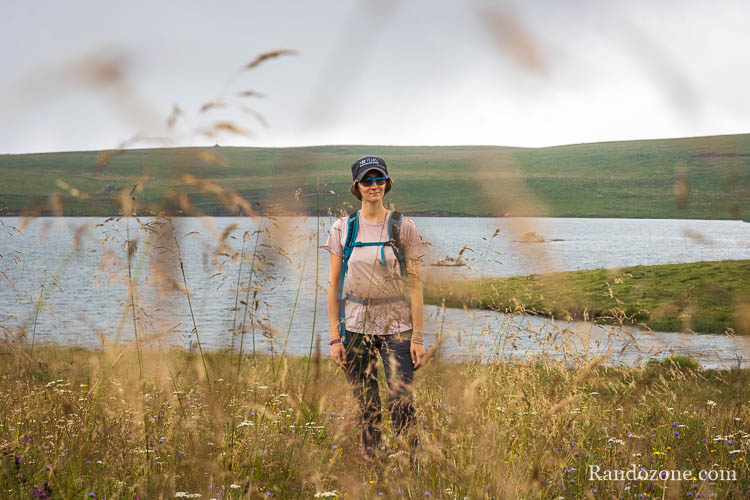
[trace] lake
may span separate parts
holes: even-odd
[[[88,346],[132,341],[134,334],[128,289],[128,230],[132,244],[131,272],[139,329],[144,338],[185,346],[196,343],[192,316],[204,347],[219,348],[238,347],[241,337],[234,335],[247,317],[243,349],[255,350],[305,354],[320,341],[320,350],[327,355],[328,326],[326,300],[329,253],[322,247],[333,219],[329,217],[221,218],[175,218],[173,228],[161,218],[111,219],[88,217],[23,219],[16,217],[0,217],[0,327],[16,333],[24,327],[30,340]],[[728,259],[750,259],[750,225],[739,221],[530,218],[413,218],[427,247],[422,273],[433,280],[522,275],[545,272]],[[707,367],[743,365],[750,355],[747,339],[722,336],[638,331],[633,328],[602,328],[583,322],[552,322],[544,318],[506,315],[490,312],[425,306],[426,348],[440,344],[440,355],[453,359],[501,357],[515,359],[542,354],[558,360],[609,354],[609,363],[635,364],[674,353],[691,355]],[[467,267],[442,267],[430,265],[447,256],[456,258],[463,247]],[[252,308],[254,292],[257,300],[256,321],[251,322],[243,302],[247,297]],[[247,282],[255,251],[253,289],[248,296]],[[179,265],[173,233],[179,243],[185,274],[184,281]],[[245,232],[243,264],[239,257]],[[190,294],[191,317],[184,283]]]

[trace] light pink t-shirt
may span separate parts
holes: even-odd
[[[381,246],[354,247],[348,263],[344,286],[344,295],[353,295],[360,298],[380,298],[405,295],[406,287],[401,275],[398,261],[391,247],[385,247],[386,266],[381,263]],[[391,303],[369,305],[345,301],[346,312],[345,317],[346,329],[350,331],[371,334],[392,334],[412,329],[411,312],[408,302],[400,301]],[[425,252],[421,238],[413,221],[403,215],[399,232],[402,250],[406,261],[424,256]],[[363,217],[360,210],[356,242],[376,242],[388,240],[388,229],[385,223],[387,218],[381,222],[370,222]],[[334,254],[342,257],[348,229],[348,217],[336,219],[329,233],[325,248]],[[333,284],[338,290],[338,283]]]

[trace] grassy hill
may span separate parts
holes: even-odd
[[[22,213],[107,216],[117,214],[121,206],[120,195],[129,193],[141,176],[148,175],[134,195],[142,214],[149,209],[177,213],[181,197],[208,215],[229,215],[233,212],[221,200],[220,189],[232,190],[249,203],[270,211],[275,204],[285,211],[313,213],[318,205],[320,212],[340,209],[357,202],[347,191],[351,181],[350,163],[364,154],[377,154],[387,159],[395,184],[388,197],[400,211],[413,215],[620,217],[726,219],[750,217],[750,134],[694,138],[600,143],[540,148],[518,148],[483,146],[436,147],[328,146],[297,148],[238,148],[230,147],[127,150],[115,153],[105,162],[101,152],[74,152],[0,156],[0,214],[11,215]],[[185,174],[216,183],[201,187],[180,177]],[[315,196],[316,180],[319,176],[323,195]],[[49,203],[51,193],[56,193],[59,204]]]

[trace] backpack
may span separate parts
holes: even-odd
[[[362,304],[382,304],[403,301],[410,303],[407,295],[373,299],[366,299],[350,295],[344,296],[343,292],[346,272],[348,267],[348,262],[355,247],[364,246],[381,246],[381,263],[386,266],[385,253],[385,246],[391,247],[399,263],[400,271],[402,278],[407,275],[405,262],[400,239],[400,227],[402,220],[402,214],[394,210],[390,213],[386,222],[388,229],[388,240],[383,242],[356,242],[358,230],[358,216],[359,210],[349,214],[347,236],[343,252],[343,264],[339,282],[338,297],[340,311],[339,320],[341,341],[346,343],[345,338],[346,331],[345,318],[345,302],[350,301]]]

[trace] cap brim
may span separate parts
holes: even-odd
[[[381,173],[382,175],[387,176],[388,174],[379,166],[369,166],[369,167],[365,169],[357,176],[356,181],[358,182],[362,180],[366,175],[369,171],[375,170]]]

